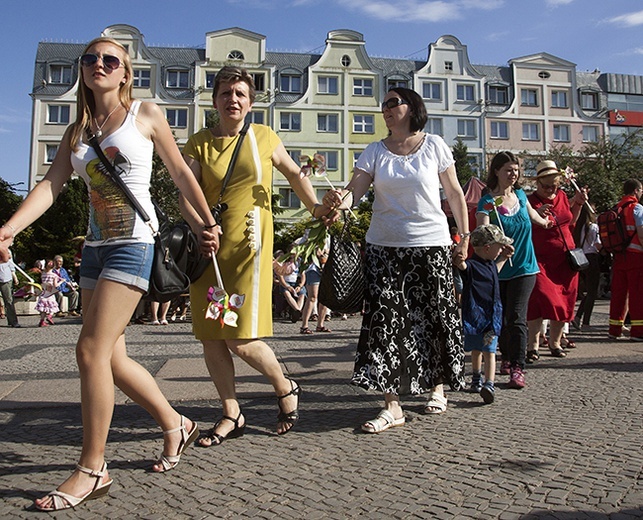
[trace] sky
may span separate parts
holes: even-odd
[[[350,29],[363,34],[368,54],[374,56],[426,60],[429,45],[443,35],[455,35],[467,48],[472,64],[505,65],[512,59],[541,52],[546,52],[576,64],[578,70],[643,75],[643,2],[639,0],[180,0],[112,0],[103,3],[74,0],[55,2],[40,0],[5,0],[0,21],[0,65],[3,72],[0,84],[0,177],[12,184],[23,182],[16,189],[26,188],[28,181],[33,75],[37,44],[42,41],[85,43],[98,36],[106,27],[116,24],[131,24],[143,34],[147,45],[203,47],[207,32],[237,27],[265,35],[267,51],[322,53],[328,32],[339,29]]]

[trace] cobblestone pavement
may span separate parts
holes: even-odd
[[[531,519],[626,519],[643,517],[642,452],[643,344],[606,339],[607,302],[600,301],[595,312],[595,328],[573,335],[579,345],[563,360],[545,354],[527,372],[527,388],[521,391],[506,389],[507,376],[498,376],[495,404],[485,406],[477,395],[449,392],[449,410],[438,416],[422,415],[423,399],[406,398],[407,425],[376,435],[360,434],[358,424],[375,416],[382,398],[348,385],[360,318],[331,322],[332,333],[301,336],[297,324],[277,322],[271,343],[287,371],[302,385],[301,420],[291,434],[275,436],[277,402],[263,379],[239,364],[239,395],[249,425],[244,436],[210,449],[189,448],[176,469],[163,476],[146,472],[162,448],[162,434],[147,414],[119,393],[106,454],[114,484],[108,497],[90,502],[75,510],[50,515],[57,518],[161,518],[344,519],[470,518]],[[22,329],[0,328],[0,518],[33,518],[47,516],[29,509],[32,500],[54,488],[69,475],[78,456],[81,433],[74,345],[79,329],[79,319],[61,319],[56,326],[38,329],[36,317],[21,317]],[[221,411],[205,369],[199,345],[190,337],[189,324],[172,324],[167,327],[135,325],[126,330],[130,354],[150,370],[179,411],[209,429]]]

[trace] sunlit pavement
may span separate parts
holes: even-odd
[[[328,325],[334,332],[299,335],[299,323],[275,322],[275,337],[269,341],[287,372],[302,385],[301,420],[290,434],[275,436],[277,401],[263,378],[241,363],[237,364],[238,393],[248,425],[245,435],[214,448],[188,448],[177,468],[162,476],[147,471],[163,448],[161,432],[148,414],[117,391],[115,411],[106,456],[114,483],[108,497],[83,504],[79,509],[53,515],[62,518],[258,518],[307,519],[381,518],[622,519],[643,517],[642,467],[643,381],[643,343],[607,340],[607,301],[598,301],[591,330],[570,333],[578,345],[565,359],[552,358],[546,351],[527,371],[525,390],[506,389],[507,376],[498,376],[495,404],[485,405],[477,394],[448,392],[449,408],[443,415],[423,415],[423,398],[405,399],[407,425],[374,435],[360,433],[359,424],[376,416],[382,398],[348,384],[360,321],[359,316],[343,321],[334,318]],[[22,316],[23,329],[0,328],[0,518],[30,518],[47,516],[29,509],[32,500],[58,486],[70,473],[79,454],[82,434],[74,346],[80,326],[79,318],[57,318],[57,325],[38,329],[36,316]],[[200,346],[191,336],[189,323],[164,326],[134,325],[127,328],[128,352],[153,373],[164,393],[180,412],[209,429],[222,412],[202,359]]]

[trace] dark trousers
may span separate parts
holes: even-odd
[[[586,255],[589,261],[589,267],[580,273],[580,275],[584,283],[585,293],[580,302],[575,318],[576,324],[590,325],[590,319],[598,293],[601,271],[601,255],[598,253],[590,253]]]
[[[499,342],[499,346],[503,360],[509,360],[512,366],[518,366],[524,370],[528,338],[527,317],[528,302],[536,281],[536,275],[528,275],[505,281],[500,281],[500,291],[503,308],[503,324]]]

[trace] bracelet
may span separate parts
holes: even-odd
[[[472,234],[469,232],[465,232],[467,233],[458,233],[458,236],[461,238],[467,238]]]
[[[17,233],[15,228],[11,225],[7,223],[6,223],[1,227],[7,227],[11,229],[12,233],[12,238],[14,238],[15,237]]]
[[[323,205],[318,203],[315,203],[310,211],[311,214],[313,218],[317,218],[315,216],[315,210],[319,207],[323,207]]]
[[[209,225],[205,225],[204,224],[203,229],[208,230],[208,229],[212,229],[218,225],[216,222],[215,224],[211,225],[207,226]]]

